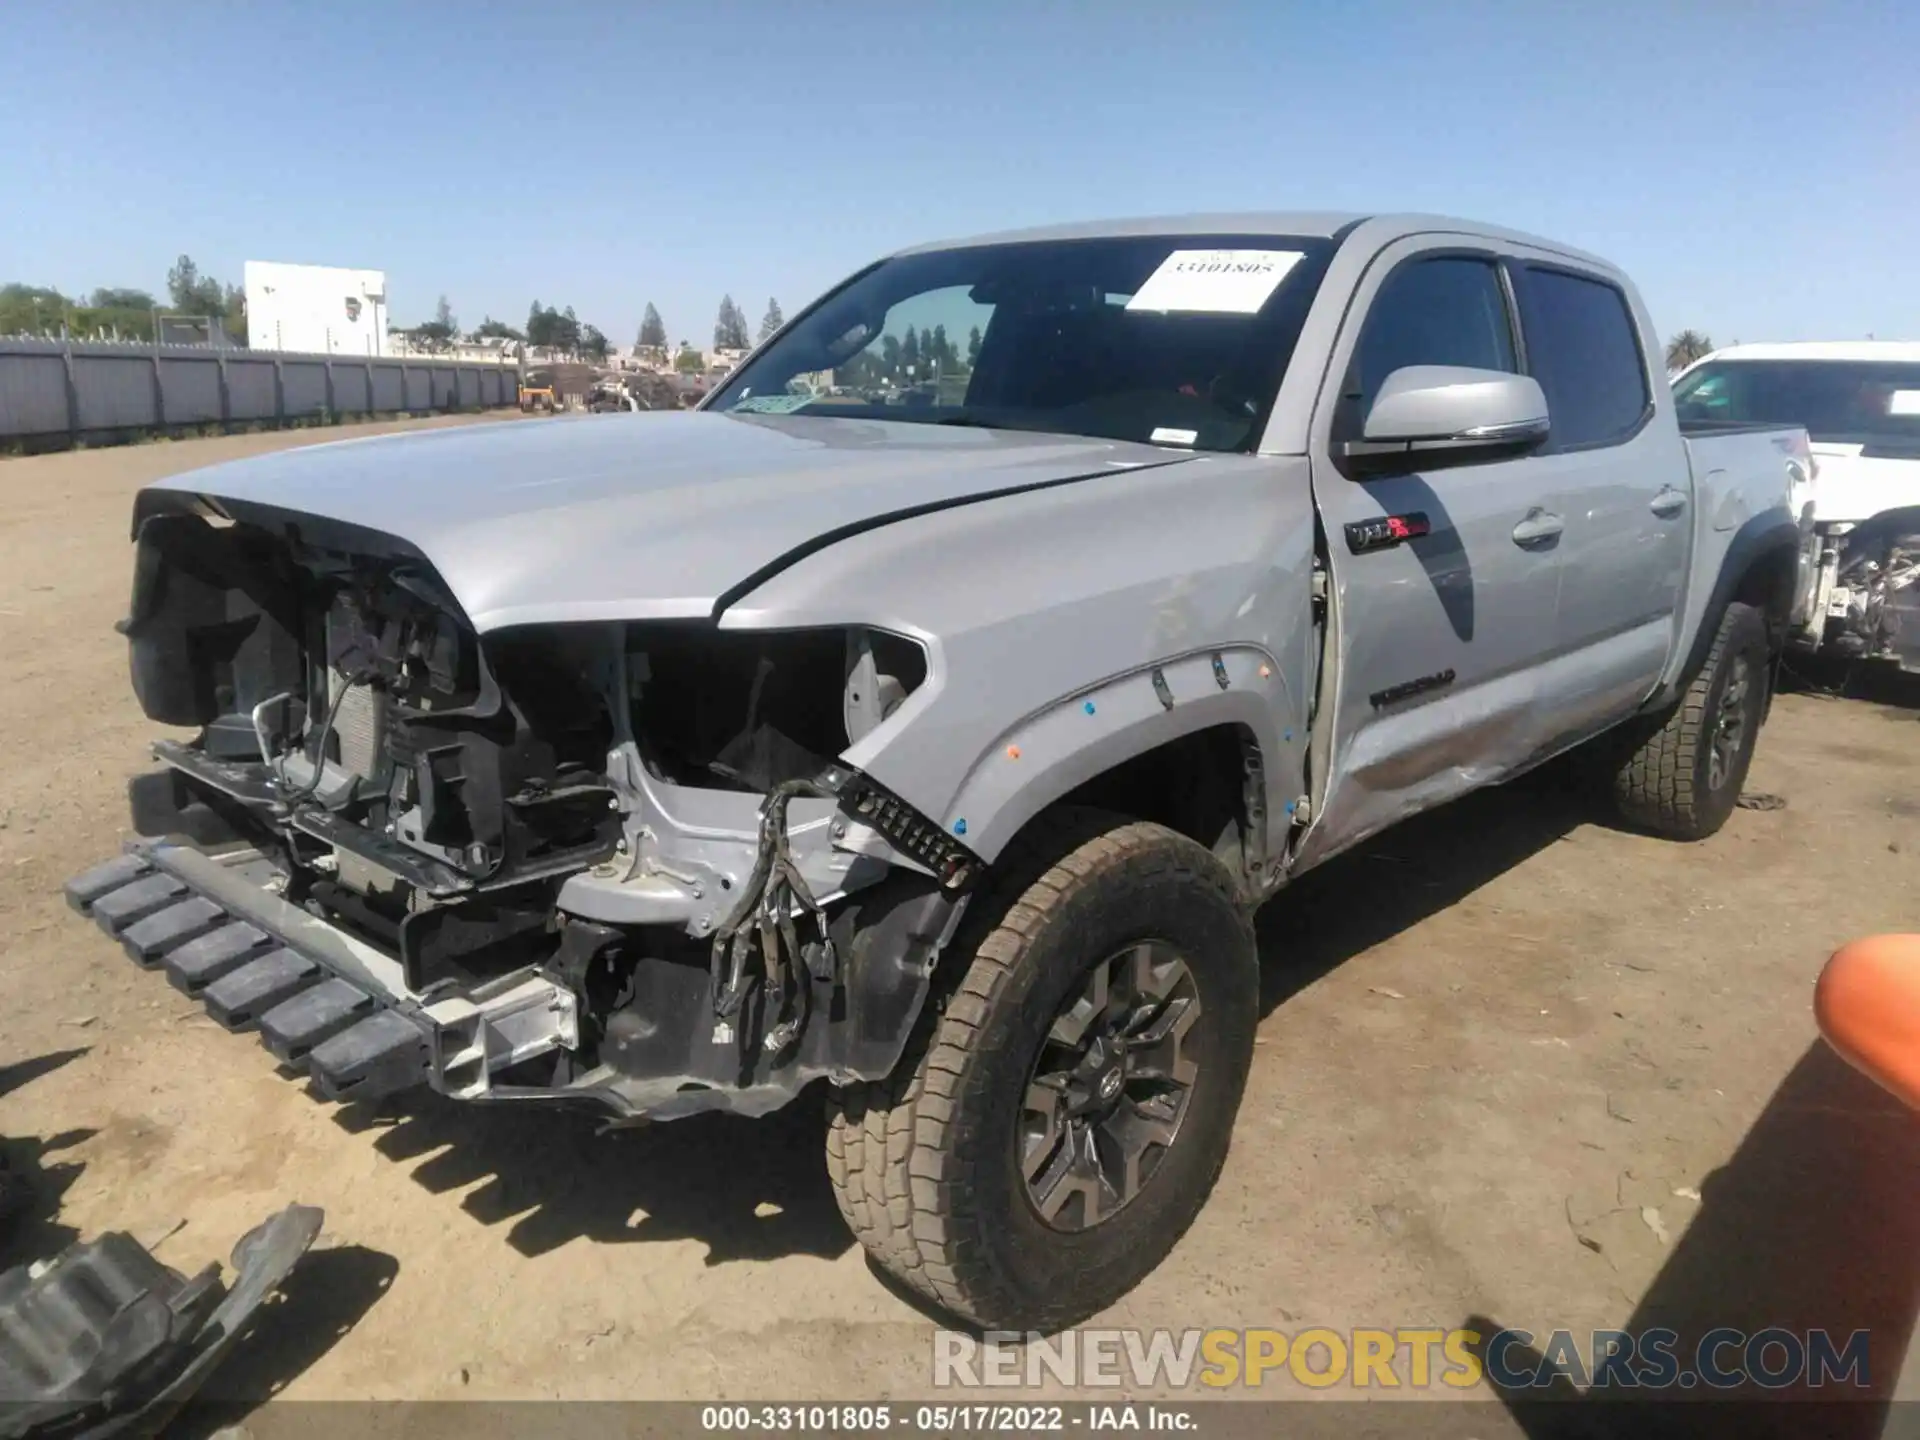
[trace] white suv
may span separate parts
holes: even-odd
[[[1920,342],[1861,341],[1736,346],[1714,352],[1683,371],[1674,382],[1677,407],[1683,423],[1794,423],[1808,430],[1815,463],[1811,518],[1819,544],[1798,644],[1857,657],[1895,660],[1908,671],[1920,671]]]

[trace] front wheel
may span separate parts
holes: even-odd
[[[1736,601],[1724,610],[1705,662],[1674,706],[1648,730],[1616,773],[1613,786],[1616,805],[1625,819],[1651,831],[1689,841],[1717,833],[1734,809],[1748,772],[1766,707],[1770,652],[1767,624],[1759,609]]]
[[[941,1308],[985,1328],[1049,1330],[1077,1322],[1115,1302],[1161,1262],[1195,1218],[1222,1168],[1251,1057],[1259,992],[1251,925],[1224,867],[1202,847],[1162,827],[1079,812],[1059,816],[1026,864],[1002,859],[1002,884],[976,897],[961,980],[894,1078],[837,1095],[828,1140],[829,1168],[843,1215],[879,1267]]]

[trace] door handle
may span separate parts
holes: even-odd
[[[1665,486],[1649,503],[1649,508],[1654,515],[1663,518],[1670,518],[1680,513],[1686,507],[1687,499],[1685,492],[1671,486]]]
[[[1561,517],[1541,509],[1535,508],[1513,528],[1512,536],[1515,543],[1525,547],[1557,538],[1563,531],[1564,523]]]

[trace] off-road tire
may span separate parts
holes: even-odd
[[[1203,847],[1163,827],[1081,810],[1065,810],[1044,818],[994,867],[941,966],[951,979],[890,1078],[838,1091],[830,1100],[827,1164],[840,1213],[879,1269],[944,1312],[982,1327],[1049,1331],[1077,1322],[1115,1302],[1161,1262],[1193,1221],[1220,1174],[1249,1065],[1257,1019],[1258,965],[1250,919],[1224,866]],[[1176,1137],[1132,1200],[1101,1222],[1073,1232],[1049,1227],[1029,1198],[1014,1142],[1021,1101],[1043,1039],[1059,1008],[1100,961],[1148,937],[1174,946],[1185,961],[1202,1002],[1190,1036],[1202,1060]]]
[[[1737,601],[1723,611],[1708,656],[1679,699],[1665,715],[1643,723],[1636,733],[1638,743],[1614,774],[1613,797],[1620,814],[1631,824],[1674,839],[1699,840],[1717,832],[1733,811],[1746,778],[1766,708],[1770,654],[1769,633],[1761,611]],[[1741,700],[1743,728],[1736,757],[1723,767],[1718,786],[1713,783],[1714,738],[1727,714],[1726,697],[1729,683],[1743,659],[1749,680]]]

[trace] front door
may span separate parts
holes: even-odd
[[[1556,722],[1536,692],[1537,671],[1554,652],[1562,504],[1530,457],[1504,457],[1363,479],[1346,474],[1335,457],[1340,441],[1355,437],[1382,379],[1407,365],[1456,365],[1518,373],[1517,330],[1497,257],[1416,240],[1389,247],[1369,269],[1338,343],[1313,426],[1313,484],[1330,560],[1329,616],[1337,659],[1319,698],[1313,738],[1314,814],[1298,854],[1300,864],[1323,858],[1406,816],[1510,773],[1531,758]]]

